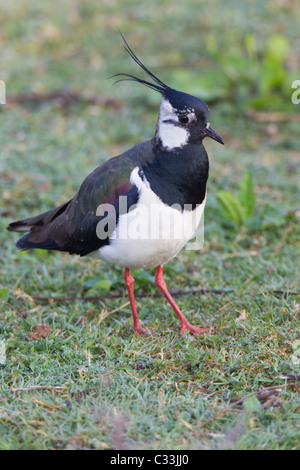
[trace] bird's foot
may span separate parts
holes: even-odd
[[[186,332],[184,331],[188,331],[192,334],[201,334],[208,333],[212,332],[213,328],[200,328],[193,325],[187,321],[180,324],[181,330],[181,335],[182,335]]]
[[[135,327],[134,328],[134,333],[138,336],[145,336],[147,334],[147,330],[139,325]]]

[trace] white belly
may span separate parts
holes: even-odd
[[[179,252],[192,237],[200,223],[205,204],[205,200],[193,210],[179,210],[175,207],[163,204],[152,190],[147,182],[141,180],[137,173],[138,169],[132,171],[131,181],[138,186],[140,197],[139,201],[133,210],[120,216],[118,225],[110,238],[110,244],[98,249],[98,256],[102,259],[111,264],[134,269],[140,268],[149,269],[165,263],[176,256]]]

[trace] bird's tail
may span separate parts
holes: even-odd
[[[70,201],[56,208],[43,213],[37,216],[13,222],[7,226],[7,230],[18,232],[29,232],[17,241],[16,245],[20,250],[24,250],[37,248],[51,250],[62,250],[54,240],[49,239],[49,234],[47,229],[52,221],[57,218],[60,214],[64,212]]]

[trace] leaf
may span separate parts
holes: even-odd
[[[245,35],[245,47],[247,51],[248,57],[250,57],[253,61],[256,60],[257,60],[257,51],[256,38],[254,33],[249,33]]]
[[[245,399],[243,405],[245,410],[250,411],[256,411],[260,409],[261,405],[260,401],[258,399],[255,395],[251,396],[250,396]]]
[[[253,181],[252,176],[252,171],[247,171],[240,182],[238,194],[238,199],[241,205],[245,219],[251,217],[254,211],[255,205],[255,198]]]
[[[3,302],[7,302],[9,297],[9,291],[10,291],[8,287],[1,287],[0,290],[0,301]]]
[[[267,39],[266,46],[265,59],[273,62],[273,63],[277,62],[282,64],[287,56],[289,48],[289,42],[287,38],[283,35],[279,34],[274,34]]]
[[[240,227],[243,223],[243,209],[238,199],[236,199],[234,195],[229,192],[225,191],[219,191],[216,196],[222,207],[222,210],[225,217],[234,222]]]
[[[264,60],[262,77],[262,92],[265,92],[269,94],[271,90],[282,87],[286,79],[287,75],[285,67],[285,62],[287,55],[289,47],[289,43],[287,39],[282,35],[272,35],[266,43],[266,50]]]
[[[260,228],[263,229],[268,228],[274,226],[278,227],[284,224],[285,222],[285,218],[284,216],[279,209],[268,204],[266,204],[263,209],[261,216],[262,219]]]
[[[145,283],[154,282],[155,276],[154,276],[149,272],[146,271],[142,269],[134,270],[132,274],[135,280],[141,283]]]
[[[19,300],[20,299],[24,299],[29,300],[32,305],[35,305],[34,299],[28,294],[20,289],[16,287],[13,290],[13,297]]]
[[[248,317],[245,309],[244,309],[242,310],[241,310],[239,315],[236,320],[239,321],[249,320],[248,319]]]
[[[48,324],[44,323],[36,325],[35,324],[32,328],[32,331],[28,336],[29,339],[34,340],[39,339],[37,338],[45,339],[49,334],[51,330],[51,328]]]
[[[89,294],[93,293],[97,293],[99,295],[105,294],[109,292],[112,284],[110,280],[102,280],[93,284],[90,290],[89,289]]]

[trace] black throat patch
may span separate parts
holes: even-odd
[[[165,204],[170,206],[179,205],[182,210],[193,210],[198,205],[202,203],[205,198],[206,192],[206,187],[209,170],[209,164],[207,154],[203,145],[188,145],[177,151],[170,152],[162,150],[159,146],[154,147],[155,159],[151,162],[149,162],[142,166],[140,175],[143,179],[143,173],[149,183],[152,190],[161,200]]]

